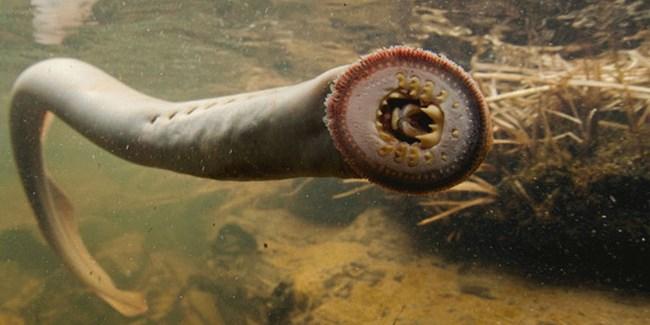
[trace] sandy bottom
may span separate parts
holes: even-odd
[[[306,202],[300,192],[286,195],[297,186],[289,181],[273,183],[248,183],[245,187],[237,183],[191,183],[197,194],[174,195],[169,203],[161,195],[151,207],[136,198],[128,205],[140,203],[142,211],[150,210],[151,220],[158,220],[158,225],[122,224],[120,220],[96,218],[82,219],[81,228],[92,252],[121,287],[146,292],[150,310],[145,316],[130,319],[122,317],[81,286],[51,253],[34,230],[5,232],[6,241],[29,246],[30,258],[11,257],[0,263],[0,277],[13,280],[0,282],[0,324],[57,323],[80,324],[260,324],[646,324],[650,316],[650,299],[588,288],[548,285],[493,267],[449,262],[434,254],[423,252],[403,225],[379,207],[362,208],[359,214],[347,219],[336,215],[336,199],[323,205],[331,208],[295,209]],[[318,209],[318,217],[308,218],[296,212]],[[344,222],[324,223],[330,217]]]
[[[243,212],[245,227],[267,243],[268,248],[262,251],[263,258],[286,273],[293,279],[296,291],[305,294],[310,301],[306,311],[298,317],[322,324],[348,324],[361,323],[386,324],[644,324],[650,317],[650,301],[624,297],[586,289],[544,286],[512,275],[505,275],[496,270],[450,264],[433,255],[416,255],[409,237],[399,229],[398,225],[379,210],[369,209],[347,226],[335,229],[324,229],[306,224],[282,211],[264,211],[248,210]],[[262,215],[275,220],[276,227],[268,227],[256,221]]]

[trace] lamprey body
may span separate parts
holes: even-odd
[[[449,60],[426,51],[401,47],[394,47],[376,52],[351,65],[334,68],[310,80],[291,86],[218,98],[176,103],[153,98],[136,91],[91,65],[74,59],[51,59],[36,64],[22,73],[14,84],[10,113],[11,139],[15,159],[24,188],[43,235],[71,271],[88,287],[122,314],[133,317],[147,311],[144,294],[117,289],[107,274],[86,249],[72,216],[72,205],[60,189],[48,178],[42,157],[42,144],[49,118],[54,115],[100,147],[130,162],[201,177],[222,180],[265,180],[307,176],[350,178],[362,177],[394,190],[417,193],[443,189],[462,181],[480,164],[492,142],[486,102],[469,76]]]

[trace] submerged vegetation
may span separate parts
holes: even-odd
[[[540,53],[540,49],[507,47],[503,52],[520,59],[526,56],[529,66],[509,63],[514,58],[497,55],[495,62],[473,61],[473,73],[487,93],[495,125],[495,143],[487,163],[489,167],[478,173],[488,182],[470,181],[449,192],[434,195],[419,204],[435,214],[424,222],[450,217],[455,220],[440,221],[425,233],[437,232],[446,239],[439,242],[441,248],[448,249],[455,255],[477,256],[481,259],[496,259],[500,264],[524,266],[529,274],[542,276],[548,280],[566,281],[566,275],[585,280],[646,291],[650,289],[649,268],[643,261],[650,258],[650,250],[647,245],[650,240],[650,160],[649,122],[650,84],[650,62],[643,49],[603,54],[597,58],[568,61],[553,53]],[[454,198],[455,206],[449,209],[446,205],[450,197]],[[456,194],[464,190],[475,194]]]
[[[509,183],[513,193],[529,204],[545,219],[552,219],[550,214],[537,204],[522,184],[520,178],[533,177],[529,173],[542,173],[547,169],[567,170],[580,186],[606,175],[617,174],[644,178],[648,177],[649,162],[644,159],[650,145],[644,140],[650,119],[650,58],[636,50],[611,54],[598,59],[582,59],[570,62],[554,54],[539,53],[539,49],[501,45],[506,49],[493,50],[491,55],[498,57],[499,63],[488,63],[475,58],[472,63],[474,77],[481,83],[491,108],[495,134],[494,147],[490,158],[481,172],[502,187],[504,182]],[[490,203],[498,195],[488,183],[476,177],[448,192],[469,191],[487,195],[485,200],[472,202]],[[508,61],[517,61],[524,57],[534,63],[527,66],[509,64]],[[426,201],[425,205],[436,205],[434,201]],[[439,214],[428,220],[440,219]]]
[[[407,227],[413,229],[423,249],[444,252],[451,258],[492,264],[512,266],[528,275],[552,282],[564,282],[570,279],[650,292],[650,267],[644,262],[650,258],[650,119],[650,35],[644,27],[650,25],[650,6],[637,1],[547,3],[533,11],[537,3],[503,1],[490,8],[492,15],[474,15],[454,10],[454,2],[436,8],[431,1],[421,1],[412,10],[415,21],[410,26],[415,45],[434,48],[443,44],[442,52],[465,60],[464,64],[480,84],[490,106],[494,128],[493,148],[486,161],[470,179],[446,191],[398,203],[392,193],[385,194],[393,213],[405,216]],[[336,199],[372,189],[372,185],[366,184],[337,193]],[[471,0],[467,5],[472,14],[485,12],[484,2]]]
[[[633,16],[624,31],[626,39],[636,41],[619,48],[610,44],[597,50],[598,54],[576,56],[576,47],[587,45],[574,43],[551,46],[518,45],[502,41],[505,34],[459,37],[474,46],[474,53],[468,61],[473,75],[480,83],[492,111],[495,141],[487,161],[474,178],[450,190],[419,201],[416,214],[429,214],[420,224],[427,224],[428,229],[417,229],[422,235],[438,237],[431,245],[457,258],[463,255],[482,262],[495,261],[499,264],[523,267],[527,275],[543,277],[547,281],[565,282],[568,278],[650,292],[650,270],[644,261],[650,258],[650,152],[650,107],[650,37],[636,24],[645,17]],[[619,31],[614,27],[621,18],[621,2],[613,2],[608,15],[595,18],[593,4],[556,18],[574,21],[572,27],[587,27],[600,46]],[[647,17],[649,10],[636,2],[627,9],[640,11]],[[562,33],[561,29],[546,28],[539,33]],[[584,10],[583,22],[575,22],[579,10]],[[605,29],[614,31],[603,40]]]

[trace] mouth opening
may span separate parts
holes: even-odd
[[[434,121],[421,110],[422,104],[419,100],[404,98],[389,98],[380,106],[379,111],[382,115],[378,118],[382,125],[382,129],[400,141],[412,144],[420,142],[416,137],[432,132],[430,125],[434,124]]]
[[[398,73],[396,76],[398,87],[389,91],[381,101],[377,110],[377,128],[382,132],[399,141],[411,145],[418,145],[422,150],[431,148],[440,142],[441,137],[444,126],[444,114],[439,105],[446,95],[442,90],[437,96],[434,96],[434,84],[430,81],[421,82],[419,78],[412,76],[408,82],[403,73]]]

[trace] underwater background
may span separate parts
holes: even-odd
[[[163,0],[119,1],[107,0],[33,1],[0,0],[0,324],[637,324],[646,324],[650,318],[650,3],[644,1],[563,1],[467,0],[433,1]],[[7,122],[10,89],[19,73],[34,62],[51,57],[73,57],[89,62],[142,92],[168,100],[205,98],[297,83],[337,65],[350,63],[375,49],[397,44],[414,46],[445,54],[472,73],[485,93],[493,115],[496,144],[475,176],[447,192],[423,196],[400,195],[357,180],[309,179],[241,183],[209,181],[129,164],[101,150],[57,120],[53,125],[43,151],[49,171],[74,202],[80,230],[91,252],[121,287],[146,292],[150,312],[137,318],[124,318],[84,288],[63,266],[41,237],[14,168]]]

